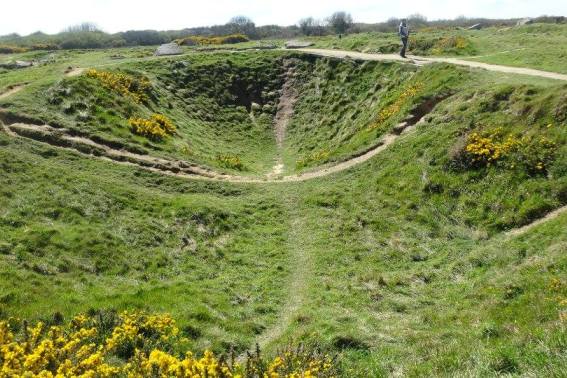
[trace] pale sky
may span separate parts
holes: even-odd
[[[170,30],[225,23],[234,15],[245,15],[252,18],[257,25],[275,24],[284,25],[295,24],[301,18],[309,16],[323,19],[338,9],[350,12],[356,21],[370,23],[384,21],[391,17],[402,17],[415,13],[421,13],[429,19],[454,18],[463,15],[468,17],[515,18],[544,15],[567,16],[567,0],[366,0],[201,0],[195,1],[185,0],[0,0],[2,19],[0,26],[0,36],[14,32],[25,35],[39,30],[48,33],[56,33],[68,26],[86,21],[95,23],[106,32],[147,29]]]

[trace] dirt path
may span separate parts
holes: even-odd
[[[282,89],[282,93],[278,103],[278,107],[274,122],[275,127],[276,141],[278,148],[282,149],[286,134],[287,126],[294,113],[294,106],[298,98],[298,93],[295,87],[295,63],[291,60],[286,60],[284,63],[284,68],[286,68],[285,81]]]
[[[27,84],[19,84],[15,85],[12,85],[7,88],[7,90],[1,93],[0,94],[0,100],[3,99],[4,99],[17,93],[23,89]]]
[[[482,69],[489,71],[525,75],[539,77],[558,80],[567,81],[567,75],[563,74],[526,68],[504,66],[452,58],[423,57],[408,55],[408,59],[404,59],[395,54],[371,54],[339,50],[315,49],[298,49],[298,51],[314,55],[338,58],[343,59],[350,58],[355,59],[377,61],[402,61],[420,65],[428,63],[437,63],[441,62],[456,65]]]
[[[13,123],[9,125],[2,124],[4,130],[10,135],[32,139],[41,142],[49,144],[56,147],[88,155],[97,158],[104,158],[109,159],[115,162],[136,166],[140,168],[167,175],[197,179],[223,181],[227,181],[238,180],[239,176],[224,175],[190,163],[176,160],[171,160],[134,153],[123,149],[117,149],[109,145],[81,136],[72,135],[68,130],[60,128],[54,128],[48,125],[38,125],[22,123]]]
[[[514,237],[519,236],[544,223],[551,220],[555,219],[564,213],[567,213],[567,206],[562,206],[564,207],[559,208],[543,217],[529,224],[519,228],[508,231],[505,235],[509,237]]]
[[[308,295],[308,283],[313,264],[313,254],[311,251],[310,241],[301,230],[305,230],[305,221],[300,213],[299,215],[297,203],[298,199],[292,196],[288,196],[286,200],[286,205],[291,213],[289,218],[292,219],[287,237],[286,246],[291,255],[290,262],[290,279],[287,289],[286,302],[282,305],[276,320],[273,325],[260,335],[255,342],[259,345],[261,349],[266,349],[267,346],[281,338],[292,323],[303,305]],[[255,350],[253,345],[251,350]]]
[[[284,61],[284,67],[286,70],[284,83],[280,97],[278,102],[278,106],[276,114],[274,118],[274,128],[277,150],[277,157],[275,161],[275,164],[271,171],[267,176],[268,179],[275,179],[282,175],[285,168],[282,156],[284,142],[288,125],[294,113],[294,106],[298,99],[298,92],[295,86],[295,78],[296,72],[294,68],[296,63],[291,59]]]
[[[106,158],[119,163],[124,163],[162,174],[186,178],[214,181],[221,181],[237,183],[276,183],[299,182],[327,176],[350,168],[367,161],[383,151],[401,136],[396,134],[388,134],[381,139],[377,146],[358,156],[332,166],[319,168],[305,173],[274,178],[232,175],[219,173],[185,161],[167,159],[138,154],[97,142],[85,137],[70,134],[67,129],[54,128],[48,125],[38,125],[22,123],[13,123],[4,126],[4,130],[11,135],[31,139],[57,147],[88,155],[97,158]],[[284,166],[276,166],[273,171],[280,173]],[[405,128],[404,133],[413,129],[416,125]]]

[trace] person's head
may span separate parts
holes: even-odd
[[[407,20],[406,19],[402,19],[401,22],[402,25],[405,26],[407,25]]]

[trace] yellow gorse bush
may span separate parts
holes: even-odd
[[[136,134],[159,140],[167,136],[175,133],[176,128],[172,121],[166,116],[159,114],[153,114],[149,119],[139,118],[130,118],[128,122],[133,132]]]
[[[106,71],[99,71],[95,69],[91,69],[86,72],[86,77],[94,78],[101,82],[103,86],[123,96],[132,98],[137,103],[143,103],[148,101],[148,94],[151,88],[151,85],[148,79],[144,77],[137,78],[131,75]]]
[[[217,155],[216,159],[220,164],[220,165],[230,169],[242,170],[244,169],[244,165],[241,160],[239,156],[231,154],[221,154]]]
[[[509,136],[502,142],[495,141],[492,136],[483,136],[475,132],[470,135],[465,150],[471,157],[473,162],[479,162],[488,164],[499,160],[507,155],[513,149],[518,147],[522,142],[514,137],[513,136]]]
[[[190,36],[180,39],[176,41],[179,45],[215,45],[232,44],[246,42],[250,40],[246,35],[240,34],[230,34],[232,35],[207,37],[203,36]]]
[[[401,109],[409,98],[415,97],[419,91],[423,88],[423,83],[416,83],[406,88],[393,103],[387,106],[380,111],[375,121],[369,126],[369,130],[373,130],[381,126],[386,121],[390,118],[399,113]]]
[[[330,152],[328,149],[324,149],[319,151],[314,152],[307,156],[303,158],[296,161],[296,168],[299,169],[303,168],[311,164],[316,163],[320,163],[324,162],[328,160],[330,156]]]
[[[472,167],[483,167],[500,164],[510,168],[522,167],[526,168],[529,172],[538,173],[544,173],[553,160],[556,148],[556,144],[552,141],[544,136],[525,136],[520,137],[516,135],[504,133],[503,129],[499,127],[489,131],[482,132],[474,132],[469,135],[463,151],[466,165]]]
[[[66,326],[46,326],[42,321],[31,327],[24,324],[23,330],[17,333],[13,329],[17,328],[13,321],[0,321],[0,377],[145,377],[242,378],[247,377],[280,378],[320,377],[325,378],[334,376],[333,360],[328,356],[300,349],[294,350],[290,349],[269,361],[264,360],[259,353],[249,357],[244,365],[218,357],[206,350],[202,357],[195,357],[190,351],[181,357],[166,351],[182,341],[175,322],[168,314],[152,315],[141,312],[124,312],[111,319],[113,326],[109,330],[102,318],[78,315]],[[119,354],[121,350],[131,351],[127,354]]]
[[[470,41],[464,37],[460,36],[454,36],[450,37],[440,38],[435,44],[431,51],[434,54],[440,54],[449,50],[461,50],[465,49],[470,46]]]

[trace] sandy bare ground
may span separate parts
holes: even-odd
[[[81,75],[85,70],[84,68],[74,67],[70,67],[65,71],[64,75],[67,77],[73,77]]]
[[[13,85],[8,87],[4,92],[0,93],[0,99],[4,99],[17,93],[23,89],[26,85],[27,84],[16,84],[18,85]]]
[[[314,55],[345,59],[349,58],[362,60],[381,61],[402,61],[421,65],[429,63],[439,63],[439,62],[468,67],[482,69],[495,72],[507,73],[532,76],[558,80],[567,81],[567,75],[558,73],[532,69],[497,65],[451,58],[424,57],[409,55],[407,59],[402,58],[396,54],[372,54],[349,51],[320,49],[298,49],[298,51]]]
[[[295,87],[295,66],[293,60],[286,60],[284,63],[284,68],[286,68],[285,80],[282,89],[281,95],[278,102],[278,106],[276,114],[274,118],[274,128],[277,150],[277,157],[271,172],[267,174],[267,179],[274,179],[281,176],[283,173],[285,168],[282,157],[282,153],[288,124],[293,116],[294,112],[294,107],[299,95],[297,90]]]
[[[294,106],[298,98],[298,93],[295,87],[295,81],[294,79],[295,73],[293,60],[284,62],[284,67],[287,68],[285,80],[284,84],[282,88],[282,93],[278,103],[278,109],[274,120],[276,140],[277,145],[280,150],[283,147],[288,123],[291,119],[294,113]]]

